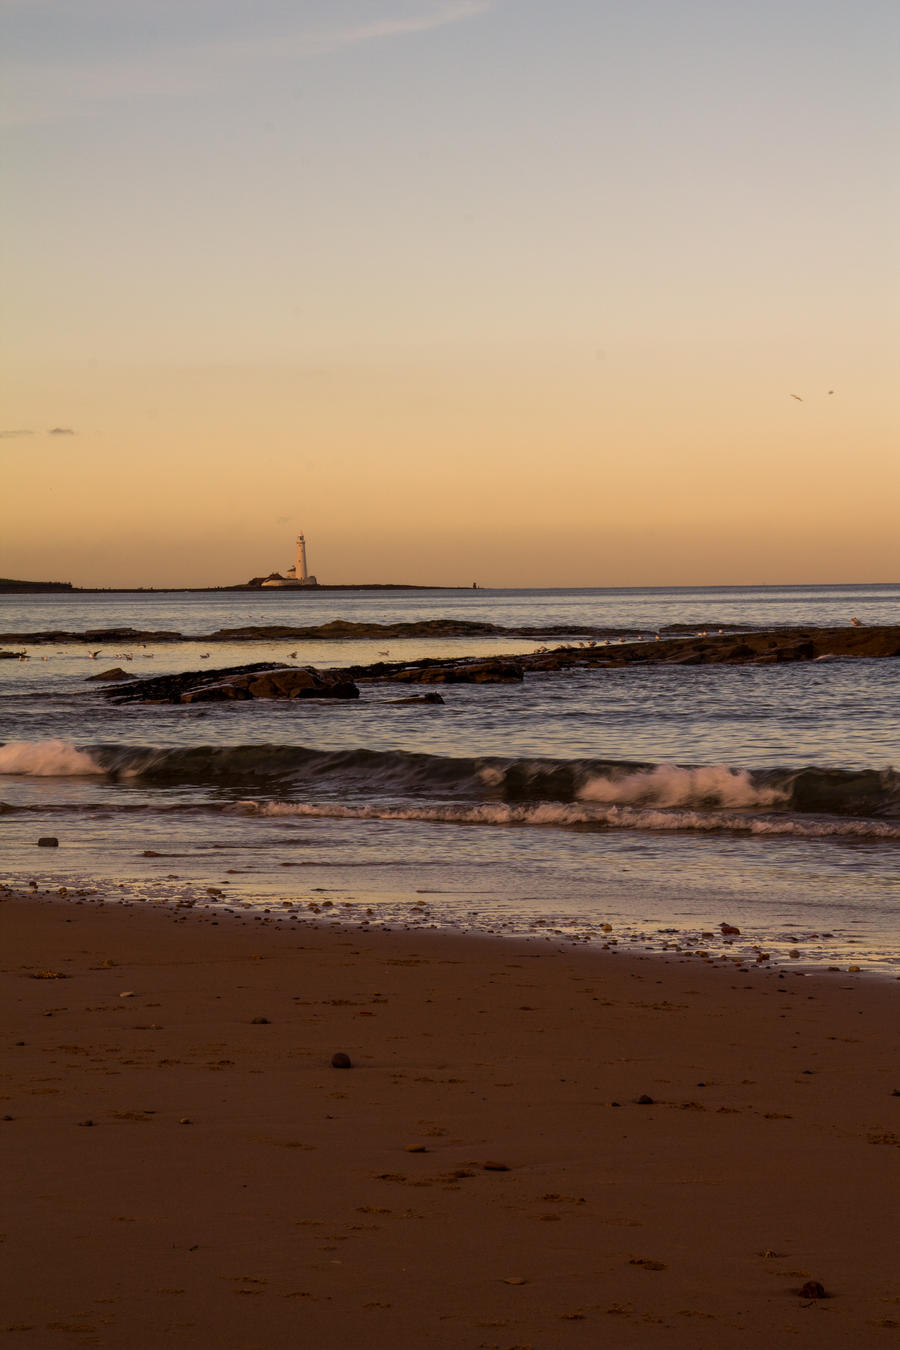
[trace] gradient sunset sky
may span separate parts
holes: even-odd
[[[894,0],[94,0],[0,0],[5,178],[0,575],[90,585],[227,585],[291,565],[301,528],[320,581],[549,586],[900,580],[900,423],[897,398],[900,339],[900,9]]]

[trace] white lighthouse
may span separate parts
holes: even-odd
[[[314,586],[318,584],[315,576],[310,574],[308,570],[305,535],[301,534],[297,536],[295,565],[287,571],[285,578],[270,578],[262,583],[264,587],[283,587]]]

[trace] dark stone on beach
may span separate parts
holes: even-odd
[[[331,1059],[331,1066],[340,1069],[348,1069],[352,1067],[352,1062],[349,1056],[343,1052],[335,1052]]]
[[[655,1100],[649,1094],[643,1094],[635,1099],[636,1104],[644,1105],[655,1104]]]
[[[251,1019],[251,1025],[265,1025],[270,1024],[270,1019],[264,1016],[258,1016]]]
[[[38,838],[37,845],[40,847],[58,847],[59,844],[58,837],[48,836]]]
[[[820,1282],[813,1280],[809,1280],[803,1285],[798,1292],[800,1297],[807,1299],[822,1299],[828,1296],[823,1286]]]
[[[108,670],[85,678],[88,681],[96,681],[115,682],[130,681],[139,678],[135,675],[125,671],[121,668],[112,668]]]
[[[488,1160],[482,1164],[483,1169],[489,1171],[504,1172],[510,1170],[509,1166],[503,1162]]]

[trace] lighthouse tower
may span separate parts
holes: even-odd
[[[262,582],[263,586],[269,588],[277,588],[307,586],[314,586],[318,584],[315,576],[310,574],[308,570],[305,537],[301,534],[297,536],[295,565],[287,570],[283,578],[278,573]]]
[[[305,536],[301,533],[297,538],[295,567],[287,574],[293,577],[296,583],[302,585],[317,585],[316,577],[309,574],[307,560]]]

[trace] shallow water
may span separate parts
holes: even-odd
[[[297,904],[368,921],[424,923],[654,946],[689,943],[722,953],[721,922],[741,928],[726,954],[763,950],[798,967],[859,964],[867,971],[900,974],[900,786],[889,766],[897,760],[900,661],[844,660],[756,667],[632,667],[528,676],[522,685],[446,686],[443,706],[393,704],[408,690],[364,685],[360,701],[172,706],[114,705],[85,677],[98,669],[87,642],[31,649],[30,661],[0,661],[0,819],[8,878],[71,885],[88,878],[133,881],[149,899],[224,891],[209,903]],[[654,630],[667,624],[747,623],[747,627],[896,621],[900,587],[581,592],[360,592],[0,598],[0,630],[159,628],[199,634],[250,623],[387,622],[452,615],[509,625],[571,624],[573,638],[592,625]],[[131,662],[141,675],[209,666],[288,658],[320,666],[534,648],[519,638],[321,643],[161,644]],[[39,835],[59,837],[57,849],[36,848]],[[126,660],[121,649],[110,649],[101,666]]]

